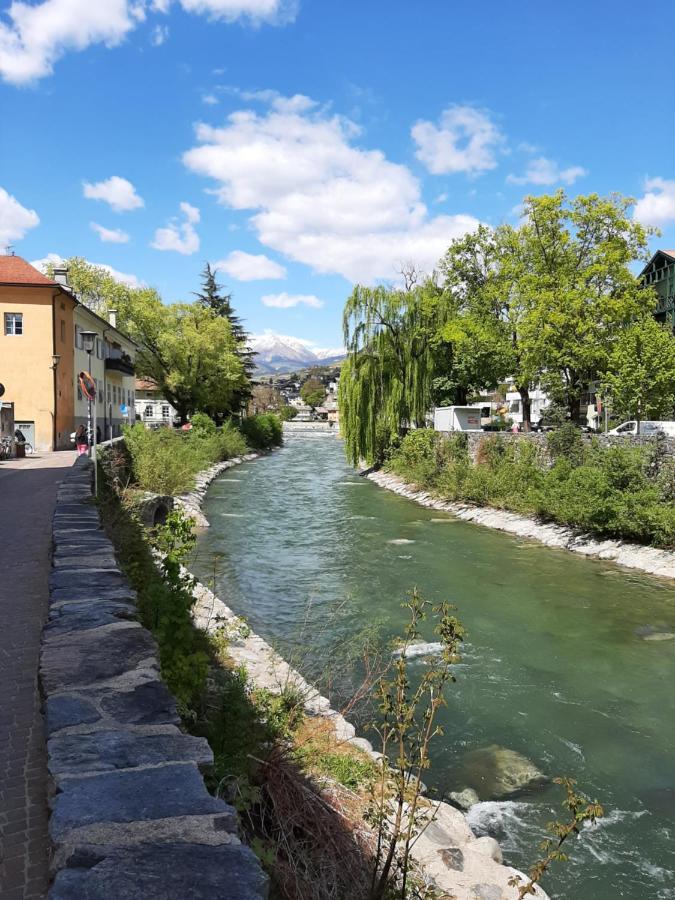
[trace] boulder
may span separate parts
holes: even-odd
[[[516,751],[494,744],[470,752],[464,757],[462,768],[463,779],[467,785],[475,790],[481,800],[506,798],[532,787],[545,783],[547,778],[530,760]]]
[[[458,792],[451,792],[449,796],[451,801],[458,807],[463,810],[468,810],[474,805],[480,802],[480,798],[477,792],[471,788],[465,788]]]

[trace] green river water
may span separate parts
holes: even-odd
[[[568,774],[605,807],[606,817],[571,848],[571,861],[559,865],[544,884],[552,897],[597,900],[620,898],[675,898],[675,641],[645,641],[637,630],[647,625],[675,631],[675,587],[660,580],[516,539],[421,507],[359,478],[345,462],[342,444],[332,435],[293,435],[278,452],[228,471],[211,486],[204,511],[212,526],[200,536],[195,572],[210,584],[215,576],[216,592],[261,635],[289,654],[302,649],[301,665],[308,675],[330,663],[336,641],[344,648],[357,644],[364,625],[382,623],[382,642],[400,634],[406,618],[400,606],[406,590],[416,584],[430,600],[450,599],[467,629],[467,641],[447,709],[442,712],[445,735],[437,739],[427,782],[441,793],[461,788],[461,760],[468,751],[495,743],[522,752],[549,775]],[[559,788],[549,786],[510,801],[484,801],[471,809],[468,820],[478,834],[492,833],[500,842],[507,862],[524,869],[535,859],[544,823],[561,814]]]

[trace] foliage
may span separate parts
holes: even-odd
[[[299,411],[296,407],[290,405],[286,405],[281,407],[279,411],[279,415],[282,421],[291,421],[298,415]]]
[[[281,421],[275,414],[261,414],[247,417],[241,422],[241,430],[250,446],[254,449],[263,450],[269,450],[276,446],[280,446],[283,440],[283,429]]]
[[[277,388],[270,384],[255,384],[252,388],[248,406],[248,415],[253,415],[261,413],[274,412],[278,414],[285,404],[285,400],[283,396]]]
[[[569,778],[555,778],[555,783],[563,786],[567,794],[562,804],[569,814],[568,820],[564,822],[556,821],[549,823],[548,830],[554,837],[543,841],[540,848],[544,854],[543,858],[534,864],[530,870],[528,883],[523,884],[521,875],[514,875],[508,883],[518,889],[518,900],[523,900],[526,896],[536,894],[535,885],[539,883],[552,863],[558,861],[566,862],[568,858],[563,846],[571,835],[579,836],[580,830],[586,822],[593,824],[604,815],[603,808],[597,802],[591,802],[575,789],[576,782]]]
[[[124,429],[125,442],[131,458],[133,482],[144,490],[164,494],[175,495],[191,489],[197,473],[217,462],[242,455],[248,451],[246,440],[232,424],[228,423],[218,430],[209,418],[199,416],[197,420],[197,426],[187,433],[165,428],[151,430],[138,423]]]
[[[380,286],[373,288],[356,286],[347,301],[343,316],[344,337],[348,355],[342,367],[339,389],[339,408],[347,456],[354,465],[362,459],[369,463],[382,462],[384,449],[404,433],[409,426],[424,426],[430,403],[433,374],[432,357],[432,339],[435,333],[437,310],[432,301],[436,292],[431,281],[421,286],[413,285],[410,289],[402,290]]]
[[[206,436],[207,435],[211,435],[216,433],[216,423],[207,414],[199,412],[195,412],[191,418],[190,423],[192,427],[191,432],[192,435],[198,434]]]
[[[304,402],[313,408],[321,405],[325,401],[326,391],[324,385],[318,378],[312,376],[305,381],[300,390],[300,395]]]
[[[247,389],[248,380],[246,360],[241,347],[241,340],[228,319],[220,316],[211,308],[202,304],[165,304],[153,288],[135,288],[117,281],[103,268],[91,265],[81,258],[68,259],[69,281],[82,303],[104,317],[113,309],[117,310],[118,326],[139,344],[136,366],[137,374],[152,380],[176,409],[184,422],[197,409],[221,418],[237,407],[239,394]]]
[[[241,363],[246,377],[244,381],[235,391],[231,404],[231,412],[238,413],[245,407],[251,396],[251,381],[255,368],[254,354],[248,346],[249,336],[241,324],[241,320],[236,314],[232,305],[232,295],[222,293],[222,287],[216,281],[215,272],[207,261],[202,274],[202,291],[195,293],[197,303],[221,318],[225,319],[229,322],[236,347],[235,352]]]
[[[396,474],[447,499],[498,507],[579,528],[600,536],[630,540],[670,548],[675,547],[675,507],[672,502],[675,486],[675,462],[657,454],[658,437],[641,447],[602,447],[598,442],[584,443],[578,429],[568,424],[547,436],[550,461],[537,445],[525,439],[505,440],[498,436],[483,437],[474,465],[460,444],[451,444],[429,430],[409,433],[391,455],[387,466]]]
[[[115,545],[116,555],[125,574],[137,594],[137,604],[142,624],[152,632],[158,643],[162,677],[178,700],[184,717],[193,718],[200,705],[206,679],[207,667],[206,645],[202,635],[193,629],[191,615],[193,601],[190,580],[181,573],[180,565],[192,545],[192,523],[179,512],[171,513],[165,525],[156,530],[155,545],[167,554],[160,571],[157,567],[141,526],[134,513],[132,504],[114,493],[103,477],[99,498],[102,520]]]
[[[373,727],[380,737],[382,757],[378,782],[374,787],[371,817],[378,830],[378,838],[370,897],[375,900],[385,897],[396,872],[397,895],[404,899],[407,895],[410,848],[421,822],[420,809],[422,775],[429,767],[429,749],[432,739],[443,732],[434,722],[438,710],[446,703],[444,692],[447,685],[455,681],[452,668],[459,660],[458,650],[463,639],[464,629],[451,612],[453,608],[446,602],[434,607],[413,588],[404,607],[409,610],[410,618],[391,675],[382,677],[375,686],[379,709],[379,720]],[[431,611],[436,621],[434,631],[442,645],[439,659],[427,667],[414,687],[408,672],[407,649],[421,637],[420,626]]]
[[[671,419],[675,411],[675,339],[669,326],[658,324],[653,318],[649,317],[626,328],[617,339],[610,355],[604,380],[611,397],[612,411],[623,419],[647,420],[652,419]]]

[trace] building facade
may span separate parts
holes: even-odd
[[[675,334],[675,250],[658,250],[642,271],[640,277],[644,285],[648,287],[653,287],[657,295],[657,306],[654,314],[657,321],[670,326]]]
[[[111,321],[107,321],[79,303],[74,311],[74,425],[87,424],[88,416],[88,401],[82,392],[78,382],[80,371],[88,371],[96,383],[97,395],[95,406],[96,421],[102,441],[120,436],[122,425],[135,422],[135,373],[134,362],[137,348],[135,343],[115,327],[115,314],[110,314]],[[96,332],[94,348],[90,355],[84,351],[83,332]],[[94,411],[92,403],[92,419]]]
[[[175,408],[163,396],[154,382],[147,380],[137,380],[135,388],[135,410],[136,420],[151,428],[165,426],[170,427],[178,423],[179,417]]]
[[[103,437],[117,436],[128,417],[121,408],[130,409],[132,422],[134,417],[134,364],[136,345],[113,325],[81,305],[68,287],[66,269],[55,269],[54,279],[48,278],[19,256],[0,256],[0,381],[5,387],[4,402],[13,403],[15,424],[37,451],[72,448],[71,435],[78,425],[87,423],[88,404],[79,387],[78,373],[88,370],[97,383],[96,417]],[[82,332],[96,332],[96,340],[91,359],[84,349]]]
[[[62,285],[44,275],[19,256],[0,256],[0,381],[5,387],[4,402],[13,402],[15,423],[36,450],[65,449],[71,446],[70,435],[73,428],[74,356],[73,352],[74,336],[73,314],[77,301]]]

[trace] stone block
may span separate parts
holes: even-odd
[[[115,600],[104,600],[99,602],[67,603],[50,609],[48,622],[45,627],[43,634],[43,640],[56,639],[60,636],[78,630],[85,630],[116,622],[115,621],[136,619],[137,612],[134,603]]]
[[[68,643],[67,653],[59,643],[49,642],[44,645],[41,660],[41,679],[46,693],[93,685],[109,680],[139,666],[153,664],[148,662],[156,653],[156,645],[150,634],[137,623],[121,622],[73,634]]]
[[[49,765],[52,776],[60,783],[63,776],[80,775],[87,773],[110,771],[175,762],[191,762],[202,769],[213,765],[213,754],[206,740],[175,731],[174,733],[145,735],[121,730],[104,730],[89,734],[63,735],[52,737],[48,745]]]
[[[74,777],[61,780],[60,791],[52,801],[52,813],[49,824],[52,840],[57,844],[73,829],[103,822],[124,822],[147,821],[175,816],[201,815],[222,812],[226,804],[208,794],[198,768],[192,764],[170,763],[163,766],[123,771],[116,771],[82,777]],[[148,836],[153,832],[148,824]]]
[[[179,724],[180,720],[174,698],[164,683],[158,677],[157,680],[148,680],[136,685],[130,690],[110,690],[104,689],[92,692],[92,696],[98,699],[102,712],[107,716],[125,725],[144,725]]]
[[[58,874],[49,894],[50,900],[161,900],[263,900],[267,897],[267,879],[252,851],[245,846],[229,845],[209,846],[185,844],[150,844],[112,854],[90,867],[64,869]]]
[[[94,703],[89,700],[76,696],[64,694],[47,698],[45,705],[47,734],[51,735],[67,727],[86,724],[91,724],[100,720],[101,715]]]

